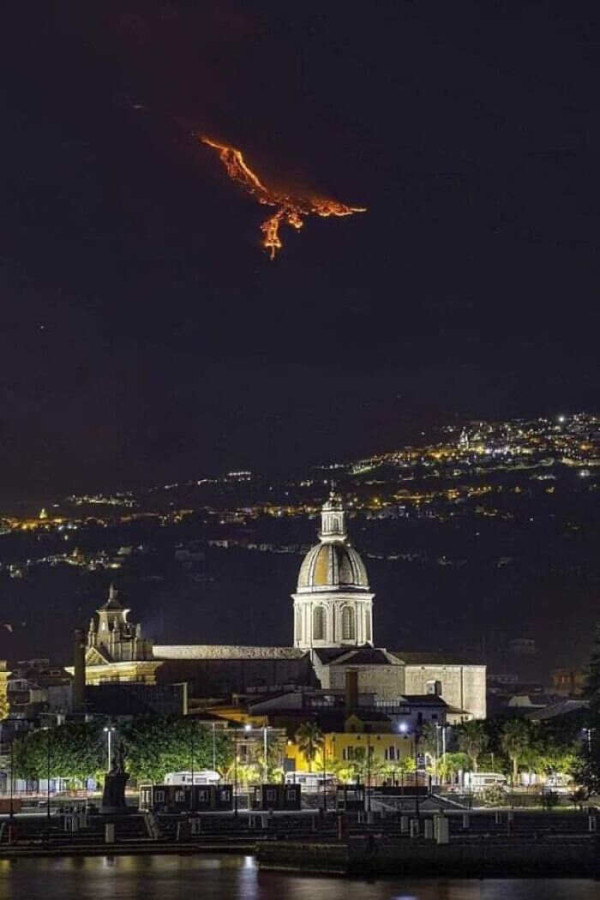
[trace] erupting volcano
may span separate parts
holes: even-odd
[[[312,196],[297,196],[267,187],[249,167],[245,161],[241,151],[231,146],[217,142],[203,135],[202,142],[218,151],[219,157],[231,179],[240,185],[261,204],[276,208],[275,212],[264,221],[260,227],[262,234],[262,245],[269,251],[271,260],[282,246],[282,242],[279,231],[281,224],[287,224],[300,231],[304,224],[304,218],[310,215],[325,217],[335,216],[340,217],[366,211],[365,208],[352,207],[334,200]]]

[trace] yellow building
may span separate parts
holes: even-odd
[[[351,713],[338,726],[339,730],[328,730],[323,733],[324,742],[313,761],[309,761],[301,750],[296,738],[287,740],[286,758],[293,761],[295,770],[303,772],[342,772],[347,769],[350,773],[356,766],[365,766],[368,758],[374,772],[388,767],[392,769],[403,764],[409,770],[415,757],[416,747],[412,735],[393,732],[389,722],[372,722],[364,720],[355,713]]]
[[[8,697],[8,681],[11,673],[8,669],[6,660],[0,660],[0,719],[4,719],[8,716],[10,711]]]

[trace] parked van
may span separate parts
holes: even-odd
[[[200,770],[193,773],[193,783],[196,785],[216,785],[221,779],[219,773],[213,770]],[[192,771],[183,771],[181,772],[171,772],[166,774],[164,780],[164,785],[181,785],[192,784]]]
[[[300,784],[304,790],[310,792],[315,792],[334,788],[336,784],[336,780],[332,775],[320,773],[292,772],[288,772],[285,776],[285,784]]]
[[[504,790],[507,788],[507,779],[505,775],[501,773],[489,772],[465,772],[463,778],[464,789],[470,791],[477,792],[481,792],[491,787],[498,787]]]

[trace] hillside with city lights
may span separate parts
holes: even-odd
[[[258,643],[260,635],[269,634],[272,644],[289,643],[289,595],[294,589],[300,559],[315,540],[318,510],[334,481],[349,509],[352,540],[364,557],[376,595],[374,615],[379,635],[389,635],[388,645],[467,651],[486,661],[491,671],[511,670],[515,646],[527,649],[519,665],[532,679],[546,677],[551,665],[579,665],[587,656],[600,582],[598,569],[590,565],[598,538],[597,508],[600,470],[600,419],[588,413],[527,420],[454,423],[422,435],[422,442],[355,460],[324,461],[321,466],[279,477],[243,470],[211,474],[136,490],[106,488],[72,496],[33,498],[1,511],[0,576],[7,614],[0,636],[3,657],[42,654],[50,634],[58,657],[68,658],[72,626],[87,621],[107,586],[114,581],[142,620],[145,630],[159,642],[184,640],[192,633],[199,642]]]

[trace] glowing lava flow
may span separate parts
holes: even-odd
[[[335,216],[340,217],[366,211],[365,208],[352,207],[334,200],[316,197],[299,197],[268,188],[247,165],[241,151],[233,147],[219,143],[203,135],[202,142],[218,151],[219,157],[231,179],[242,187],[262,205],[276,207],[276,212],[265,220],[260,227],[263,235],[262,244],[270,253],[271,260],[282,246],[279,230],[281,225],[287,224],[299,231],[303,226],[305,216],[314,215],[325,217]]]

